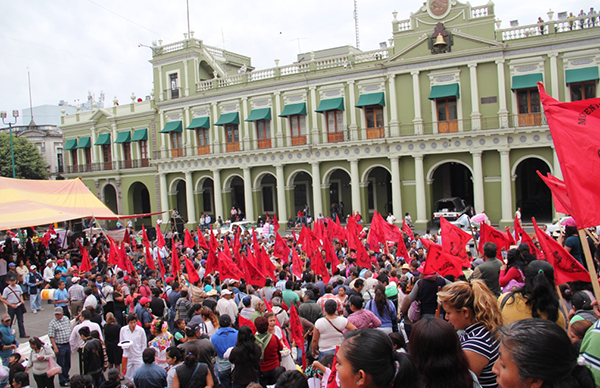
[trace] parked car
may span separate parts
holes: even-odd
[[[546,224],[547,228],[547,232],[551,235],[555,232],[559,232],[562,230],[564,230],[564,226],[562,224],[566,219],[570,218],[568,215],[567,217],[563,217],[554,223],[552,223]]]
[[[464,214],[469,214],[471,207],[464,200],[458,197],[449,197],[440,199],[435,203],[433,213],[433,224],[439,225],[441,216],[442,217],[449,221],[455,221]]]
[[[237,229],[237,228],[241,228],[242,233],[247,230],[251,232],[253,228],[260,236],[263,229],[262,227],[258,227],[256,223],[251,221],[240,221],[238,222],[228,223],[224,224],[221,228],[217,229],[213,229],[213,233],[216,235],[220,231],[222,235],[226,233],[235,234]]]

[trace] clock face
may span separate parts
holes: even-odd
[[[427,5],[427,9],[429,14],[434,18],[439,19],[445,17],[448,13],[450,9],[450,0],[428,0]]]

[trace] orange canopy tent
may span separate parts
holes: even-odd
[[[112,219],[134,217],[132,216],[120,216],[116,215],[90,191],[80,179],[66,180],[31,180],[4,178],[0,177],[0,230],[41,225],[81,218]]]

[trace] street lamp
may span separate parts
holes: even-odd
[[[0,113],[0,117],[1,117],[4,124],[9,126],[10,144],[12,163],[12,167],[13,179],[16,179],[15,166],[14,151],[13,144],[12,129],[12,125],[17,123],[17,120],[19,116],[19,114],[18,110],[14,110],[13,109],[12,114],[14,118],[14,123],[9,122],[7,123],[5,119],[7,118],[7,112],[5,111],[1,111]]]

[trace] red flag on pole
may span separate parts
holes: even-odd
[[[206,242],[206,240],[203,234],[201,232],[199,227],[197,230],[197,234],[198,246],[203,249],[207,251],[209,250],[209,248]]]
[[[109,252],[108,263],[112,265],[118,265],[119,263],[119,255],[118,248],[115,242],[112,238],[108,237],[110,244]]]
[[[403,223],[402,231],[406,234],[412,239],[410,240],[414,240],[414,235],[412,230],[408,224],[407,224],[405,220]]]
[[[191,260],[189,260],[186,256],[185,258],[185,263],[188,276],[188,279],[191,284],[195,284],[196,282],[200,280],[200,278]]]
[[[245,318],[242,315],[238,315],[239,324],[240,328],[241,326],[245,326],[249,327],[252,331],[253,334],[256,334],[257,331],[255,326],[253,322],[252,321]]]
[[[440,217],[440,225],[443,237],[442,240],[442,245],[443,251],[460,258],[462,263],[462,267],[466,268],[470,268],[471,264],[467,254],[466,245],[473,237],[473,236],[447,221],[444,217]]]
[[[88,250],[81,246],[80,251],[82,258],[80,266],[79,271],[83,273],[90,271],[91,271],[92,268],[88,252],[86,251]]]
[[[483,245],[487,242],[492,242],[496,244],[497,250],[497,258],[502,261],[502,248],[506,246],[507,238],[505,234],[499,231],[488,225],[484,222],[482,222],[480,227],[479,252],[483,254]]]
[[[157,236],[157,246],[162,249],[166,244],[166,242],[163,235],[161,230],[160,227],[161,223],[157,222],[156,230]]]
[[[336,377],[337,377],[337,354],[340,347],[338,345],[335,350],[332,366],[330,374],[328,378],[326,388],[339,388],[338,385]]]
[[[142,244],[144,245],[146,262],[149,269],[155,270],[156,268],[151,251],[151,248],[144,225],[142,225]]]
[[[277,233],[280,228],[279,222],[276,214],[275,213],[273,220],[273,224],[274,232]]]
[[[508,250],[510,246],[515,245],[516,245],[516,241],[515,241],[512,233],[510,230],[510,226],[506,226],[505,229],[505,230],[507,237],[507,242],[506,249]]]
[[[172,261],[171,265],[172,269],[172,273],[173,277],[177,278],[177,273],[181,270],[179,258],[177,254],[174,240],[172,237],[172,244],[171,248],[172,252]]]
[[[296,346],[303,350],[305,349],[304,343],[304,339],[302,326],[300,318],[294,305],[292,304],[290,308],[290,321],[291,337],[293,342],[295,342]],[[306,368],[306,352],[304,351],[302,353],[303,368]]]
[[[296,248],[292,249],[292,264],[293,274],[297,277],[302,279],[303,263],[302,261],[299,257]]]
[[[349,238],[353,243],[356,248],[356,264],[364,268],[371,269],[371,261],[368,253],[366,249],[362,243],[356,235],[352,234]]]
[[[561,213],[568,214],[573,214],[571,202],[567,190],[567,188],[564,182],[548,173],[547,176],[543,176],[538,170],[537,172],[538,176],[541,178],[551,191],[556,211]]]
[[[184,242],[183,246],[185,247],[193,250],[195,246],[195,242],[188,229],[185,229],[185,233]]]
[[[589,282],[591,281],[590,274],[584,267],[565,250],[564,247],[540,229],[534,219],[532,218],[536,235],[548,262],[554,267],[555,284],[557,285],[572,281],[580,281]]]
[[[131,245],[131,241],[129,231],[128,227],[127,229],[126,227],[124,235],[123,242],[129,244],[127,245]]]
[[[596,98],[566,103],[562,103],[547,95],[542,83],[538,83],[540,96],[560,164],[567,192],[571,194],[572,215],[577,222],[578,228],[594,227],[600,224],[600,181],[597,177],[600,170],[599,152],[600,144],[600,99]]]
[[[437,273],[443,276],[452,275],[457,278],[463,274],[462,271],[461,259],[448,253],[444,252],[441,245],[432,242],[428,250],[425,262],[423,274],[426,275]]]
[[[259,287],[264,287],[266,282],[265,276],[259,271],[250,258],[246,258],[245,263],[245,279],[247,284]]]
[[[290,249],[287,244],[281,237],[278,232],[276,232],[274,248],[273,255],[276,257],[280,258],[283,262],[287,262],[289,261]]]

